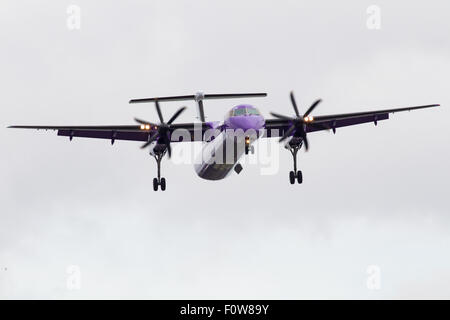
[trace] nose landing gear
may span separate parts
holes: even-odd
[[[250,144],[250,137],[245,137],[245,155],[248,155],[250,152],[250,154],[254,154],[255,153],[255,149],[253,145]]]
[[[293,164],[294,170],[289,172],[289,180],[291,184],[295,184],[296,180],[298,184],[302,184],[303,180],[303,178],[302,171],[297,171],[297,154],[298,150],[302,147],[302,141],[295,141],[295,142],[291,140],[286,146],[286,147],[291,153],[293,157]]]
[[[250,154],[254,154],[255,153],[255,149],[253,145],[249,146],[245,146],[245,153],[246,155]]]

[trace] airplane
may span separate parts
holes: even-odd
[[[165,155],[171,156],[171,143],[200,141],[204,143],[203,149],[206,153],[206,157],[201,158],[195,165],[195,171],[200,178],[211,180],[221,180],[228,176],[233,170],[238,174],[243,170],[239,160],[242,156],[254,152],[254,142],[260,138],[270,138],[277,137],[291,153],[293,158],[293,170],[289,172],[289,178],[290,184],[301,184],[303,180],[302,170],[297,170],[297,153],[304,146],[307,152],[309,148],[308,133],[325,130],[336,132],[337,128],[372,122],[376,125],[380,121],[389,119],[389,114],[398,112],[437,107],[441,105],[436,104],[361,112],[318,116],[312,116],[312,112],[322,100],[318,98],[302,115],[299,110],[293,92],[289,93],[294,113],[291,117],[273,112],[269,113],[275,118],[266,119],[262,116],[258,109],[248,104],[240,104],[233,107],[226,115],[224,121],[207,122],[205,117],[203,100],[244,98],[267,97],[267,93],[207,94],[200,92],[193,95],[157,97],[129,100],[130,104],[154,102],[160,123],[151,122],[135,118],[137,125],[66,126],[40,126],[14,125],[7,128],[57,130],[57,135],[69,137],[70,141],[75,137],[109,139],[113,145],[116,140],[141,141],[145,143],[140,148],[149,148],[149,154],[155,158],[157,165],[157,176],[153,180],[153,188],[156,192],[159,186],[162,191],[166,190],[166,179],[161,176],[161,161]],[[187,101],[192,100],[196,101],[199,122],[185,123],[173,123],[186,110],[185,106],[178,109],[169,120],[165,122],[160,106],[160,102],[177,101]],[[217,156],[218,150],[222,153]]]

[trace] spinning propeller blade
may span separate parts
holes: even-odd
[[[304,118],[308,116],[309,116],[309,115],[321,101],[321,99],[319,99],[315,101],[305,113],[303,116]]]
[[[322,100],[320,99],[316,100],[306,111],[303,116],[300,115],[294,95],[293,91],[291,91],[290,96],[291,102],[295,113],[295,117],[290,117],[273,112],[269,113],[276,118],[283,120],[287,120],[292,122],[292,123],[279,140],[279,142],[282,142],[291,136],[301,137],[307,151],[309,148],[309,143],[307,137],[306,128],[306,124],[312,122],[313,118],[309,116],[314,110],[317,106]]]
[[[144,125],[148,125],[157,129],[149,137],[147,142],[141,146],[141,149],[147,148],[150,144],[158,139],[166,146],[169,158],[171,156],[171,148],[170,143],[171,145],[170,133],[171,125],[181,114],[181,113],[185,111],[186,107],[184,106],[180,108],[175,112],[167,123],[164,122],[162,114],[159,105],[158,101],[155,101],[156,108],[160,121],[159,125],[154,124],[138,118],[133,119],[138,123]]]

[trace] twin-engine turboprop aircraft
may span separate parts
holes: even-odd
[[[292,92],[290,96],[295,116],[288,116],[272,113],[273,119],[265,119],[253,105],[241,104],[234,107],[227,114],[224,122],[206,122],[203,105],[203,100],[216,99],[266,97],[267,93],[219,94],[204,94],[200,92],[194,95],[161,97],[130,100],[130,103],[143,103],[154,102],[160,123],[150,122],[135,118],[138,125],[66,126],[12,126],[8,128],[18,128],[56,130],[59,136],[77,137],[109,139],[113,145],[116,140],[145,141],[141,148],[150,148],[150,155],[154,157],[157,163],[157,177],[153,179],[153,187],[156,192],[160,186],[162,191],[166,189],[166,179],[161,176],[161,162],[165,154],[171,155],[171,143],[199,141],[205,142],[203,155],[207,154],[195,166],[196,173],[202,178],[210,180],[222,180],[234,170],[238,173],[243,169],[238,160],[244,155],[254,151],[253,143],[260,138],[279,137],[279,141],[285,143],[285,147],[290,151],[293,157],[293,171],[289,171],[289,180],[291,184],[302,183],[303,179],[302,171],[297,170],[297,152],[304,145],[307,151],[309,147],[307,133],[323,130],[332,130],[335,134],[336,128],[372,122],[376,125],[378,121],[389,119],[390,113],[435,107],[439,106],[438,104],[363,112],[317,116],[312,116],[312,112],[321,101],[317,100],[301,115]],[[159,102],[196,100],[198,108],[199,122],[187,123],[173,123],[186,108],[181,106],[166,123],[160,108]]]

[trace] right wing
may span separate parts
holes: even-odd
[[[9,126],[8,128],[48,130],[57,131],[57,136],[66,136],[70,138],[71,141],[73,137],[108,139],[113,143],[117,140],[139,141],[144,142],[148,141],[150,135],[157,131],[156,130],[157,124],[149,124],[149,127],[146,128],[139,125],[87,126],[31,126],[17,125]],[[170,125],[173,130],[182,129],[190,136],[190,141],[203,141],[204,132],[214,127],[214,123],[208,123],[194,123],[174,124]],[[177,140],[172,140],[172,142],[182,142],[181,138]]]

